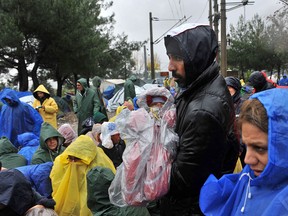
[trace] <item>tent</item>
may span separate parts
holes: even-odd
[[[123,87],[119,90],[118,90],[110,100],[108,100],[107,108],[108,112],[115,112],[118,106],[122,105],[124,102],[124,87]],[[136,96],[140,95],[144,91],[153,87],[158,87],[158,85],[156,84],[144,84],[142,87],[135,85]]]

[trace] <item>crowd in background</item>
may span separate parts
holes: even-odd
[[[214,32],[209,26],[185,24],[168,32],[165,38],[165,45],[169,59],[168,69],[172,72],[172,77],[165,77],[162,87],[153,87],[136,96],[135,87],[136,76],[132,75],[124,83],[124,103],[118,106],[114,117],[108,116],[100,87],[101,79],[97,76],[92,78],[93,87],[88,87],[87,79],[81,78],[77,80],[77,91],[73,103],[73,112],[77,115],[77,130],[67,123],[57,126],[58,105],[44,85],[40,85],[32,92],[35,99],[32,106],[20,101],[14,90],[6,89],[1,93],[0,136],[0,215],[39,215],[44,212],[48,215],[77,215],[81,216],[96,215],[230,215],[284,215],[288,213],[286,205],[287,197],[287,150],[286,138],[288,112],[286,104],[288,79],[285,74],[278,84],[269,79],[265,72],[254,71],[246,82],[232,76],[223,78],[219,73],[218,64],[215,60],[218,48],[218,42]]]

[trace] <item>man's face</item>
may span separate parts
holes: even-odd
[[[186,79],[184,63],[183,59],[180,58],[176,56],[169,54],[169,61],[168,70],[171,71],[172,71],[172,75],[174,78],[174,79],[180,86],[185,84],[185,79]]]
[[[52,138],[48,138],[46,141],[46,143],[49,149],[54,151],[55,150],[57,149],[58,143],[58,138],[56,137],[50,137]]]
[[[120,134],[118,133],[119,134],[111,135],[111,139],[114,145],[119,143],[121,138],[120,139]]]
[[[83,86],[79,83],[77,81],[76,88],[77,86],[77,90],[82,91],[83,90]]]
[[[246,144],[247,150],[244,160],[246,164],[248,164],[253,171],[255,176],[259,176],[262,173],[268,162],[268,135],[261,130],[259,128],[252,124],[247,122],[243,122],[242,127],[242,142]]]

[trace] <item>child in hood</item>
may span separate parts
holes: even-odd
[[[109,189],[109,194],[111,202],[115,205],[120,206],[144,206],[166,194],[169,188],[170,175],[171,165],[178,140],[178,136],[174,133],[175,119],[176,114],[173,105],[174,99],[170,92],[164,87],[150,89],[139,95],[137,102],[140,108],[134,111],[125,108],[117,117],[115,122],[122,139],[126,141],[126,148],[123,154],[123,163],[117,169],[116,175]]]
[[[37,110],[42,117],[43,119],[43,121],[50,123],[53,127],[57,129],[57,118],[58,106],[54,99],[51,96],[48,90],[42,85],[43,84],[39,85],[33,93],[33,95],[35,98],[35,99],[33,103],[33,107]]]
[[[46,122],[45,121],[42,125],[40,135],[40,145],[36,152],[34,154],[32,158],[32,164],[38,164],[48,162],[53,162],[57,156],[61,154],[64,150],[65,148],[63,144],[65,140],[64,138],[53,126]]]

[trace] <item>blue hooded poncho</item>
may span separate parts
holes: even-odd
[[[257,98],[264,106],[267,112],[268,118],[268,162],[263,172],[256,178],[249,165],[245,166],[241,173],[237,174],[231,174],[225,175],[218,180],[212,175],[209,176],[201,190],[200,199],[200,205],[202,212],[206,215],[254,215],[268,216],[275,215],[288,215],[288,142],[288,122],[288,89],[271,89],[252,95],[251,98]]]
[[[31,185],[39,194],[48,198],[50,198],[52,193],[52,189],[51,180],[49,176],[53,165],[53,162],[48,162],[44,163],[35,165],[31,165],[23,166],[15,168],[21,172],[31,184]]]
[[[32,160],[33,155],[36,151],[38,148],[40,144],[39,136],[37,136],[34,134],[30,132],[26,132],[17,136],[18,146],[19,144],[20,149],[17,153],[25,157],[27,161],[27,165],[30,165]]]
[[[26,103],[20,101],[16,94],[16,91],[9,89],[5,89],[1,94],[1,100],[4,104],[1,110],[0,121],[0,136],[5,136],[12,142],[14,146],[18,148],[17,135],[21,134],[25,132],[33,132],[35,135],[40,136],[40,131],[41,125],[43,121],[40,115],[33,107]],[[11,100],[10,104],[6,102],[6,98]]]

